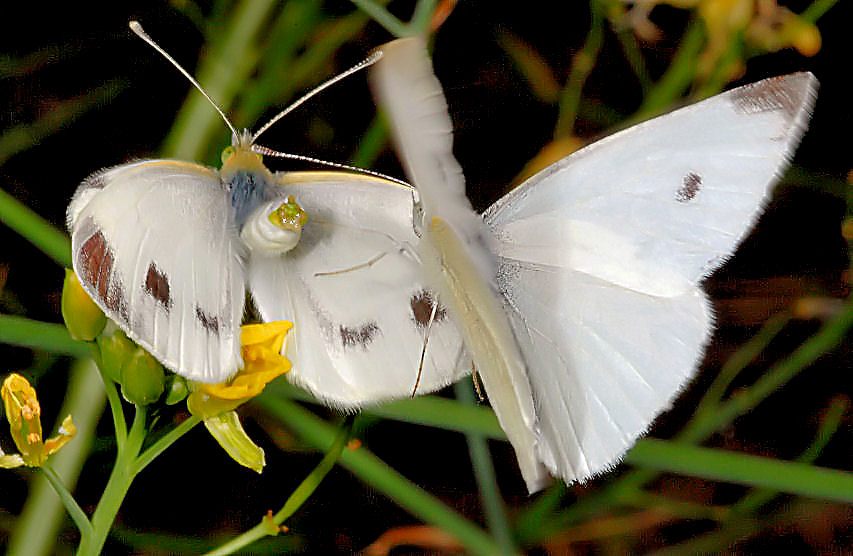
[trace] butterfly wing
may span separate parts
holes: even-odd
[[[117,166],[92,175],[79,186],[69,207],[68,224],[72,237],[73,266],[84,288],[106,314],[134,340],[153,354],[166,366],[182,376],[204,382],[221,382],[234,374],[242,364],[239,353],[239,326],[245,297],[244,274],[239,246],[223,184],[214,170],[195,164],[166,160],[150,160]]]
[[[294,364],[287,377],[334,407],[355,408],[383,400],[408,396],[414,392],[425,338],[436,297],[423,281],[421,266],[412,248],[417,239],[412,228],[412,190],[397,184],[370,177],[332,172],[277,173],[282,197],[293,195],[308,215],[298,246],[283,255],[271,256],[252,252],[249,268],[249,285],[255,303],[264,320],[294,320],[294,327],[288,334],[285,354]],[[426,393],[442,387],[471,371],[470,360],[463,353],[460,333],[439,303],[431,326],[417,393]]]
[[[463,173],[452,153],[452,125],[440,83],[434,74],[423,40],[411,38],[398,40],[382,47],[383,57],[371,69],[371,83],[380,106],[386,109],[401,160],[421,199],[425,219],[418,248],[428,282],[434,286],[461,328],[467,349],[471,354],[492,406],[516,453],[522,474],[530,490],[539,490],[548,480],[547,472],[536,456],[537,426],[532,394],[528,383],[526,366],[492,280],[497,267],[490,251],[491,234],[465,197]]]
[[[492,206],[483,216],[499,239],[500,268],[498,280],[515,331],[531,370],[530,378],[541,428],[539,455],[551,471],[568,481],[581,480],[607,468],[631,446],[691,377],[712,328],[713,316],[699,283],[731,254],[754,223],[806,126],[817,83],[811,74],[799,73],[747,85],[610,136],[541,171]]]

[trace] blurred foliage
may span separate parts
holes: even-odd
[[[190,433],[148,466],[130,490],[105,549],[108,553],[198,552],[265,535],[262,515],[284,505],[289,532],[252,544],[253,553],[361,551],[378,555],[405,544],[427,551],[506,552],[768,552],[780,549],[840,553],[851,546],[850,355],[849,243],[852,239],[849,152],[845,142],[851,118],[846,82],[847,42],[843,7],[830,0],[779,5],[771,0],[689,0],[539,4],[460,2],[378,2],[233,0],[205,3],[174,0],[130,7],[114,4],[84,13],[74,6],[37,10],[6,37],[0,56],[0,88],[7,98],[0,137],[0,219],[10,228],[0,231],[0,331],[5,365],[35,382],[49,422],[72,412],[80,434],[51,466],[84,508],[93,508],[104,486],[118,439],[107,418],[99,425],[105,390],[91,369],[69,361],[91,353],[60,326],[59,293],[70,244],[59,228],[75,184],[96,168],[156,154],[215,164],[229,132],[203,98],[189,87],[149,48],[125,30],[128,19],[139,18],[151,34],[196,77],[239,127],[262,121],[301,93],[359,61],[370,49],[413,29],[431,29],[436,69],[445,87],[456,126],[456,146],[475,206],[485,207],[522,178],[588,143],[594,136],[717,92],[729,84],[799,70],[812,70],[823,83],[816,113],[796,160],[757,229],[727,266],[706,284],[717,306],[719,331],[692,386],[617,469],[583,485],[556,485],[528,498],[507,444],[486,441],[503,438],[493,414],[460,385],[456,397],[431,396],[372,407],[357,416],[352,429],[363,444],[343,446],[337,417],[280,380],[251,404],[249,429],[267,433],[268,467],[261,477],[238,468],[202,433]],[[352,78],[321,95],[264,137],[279,149],[400,174],[362,79]],[[13,554],[69,553],[80,537],[40,474],[17,469],[0,474],[0,541]],[[154,421],[186,424],[185,408],[159,408]],[[345,472],[331,468],[338,451]]]

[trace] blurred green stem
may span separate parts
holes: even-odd
[[[465,548],[468,553],[488,555],[500,554],[499,548],[492,538],[478,526],[467,520],[445,504],[421,489],[392,469],[363,447],[355,450],[347,450],[342,453],[340,461],[343,466],[350,470],[369,485],[381,491],[403,508],[424,520],[440,528],[458,540]],[[327,450],[334,440],[335,428],[294,402],[264,393],[254,400],[292,429],[303,439],[318,449]]]
[[[227,112],[234,99],[257,65],[258,57],[255,41],[260,29],[268,22],[270,13],[279,4],[273,0],[242,0],[229,12],[224,29],[212,29],[206,38],[210,53],[200,64],[196,78],[222,110]],[[162,148],[163,156],[186,160],[202,160],[210,143],[222,125],[218,114],[200,94],[190,94],[176,117],[173,129]]]
[[[558,120],[555,128],[554,137],[559,138],[572,136],[581,98],[582,90],[587,78],[594,67],[603,42],[604,30],[604,19],[600,12],[601,7],[595,2],[590,2],[590,28],[583,47],[578,53],[573,56],[571,68],[567,83],[560,95]]]
[[[465,434],[473,467],[479,490],[487,525],[500,548],[502,554],[516,554],[518,550],[514,543],[512,531],[506,509],[498,487],[493,462],[489,451],[487,438],[481,434],[469,432]],[[453,386],[457,399],[468,405],[474,405],[475,403],[470,381],[459,381]]]
[[[332,445],[315,469],[302,481],[288,498],[281,510],[273,516],[265,516],[259,524],[225,544],[206,554],[209,556],[231,554],[268,535],[275,535],[279,533],[281,524],[300,508],[316,489],[340,457],[352,430],[352,419],[348,425],[341,427]]]
[[[0,221],[18,233],[63,267],[71,267],[71,246],[69,237],[22,203],[4,191],[0,189]]]

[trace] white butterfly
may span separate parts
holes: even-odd
[[[236,134],[220,171],[187,162],[158,160],[130,163],[96,173],[80,185],[69,207],[74,267],[89,295],[134,339],[176,373],[211,383],[228,379],[240,366],[238,333],[247,287],[263,320],[294,320],[284,353],[294,364],[287,377],[333,406],[352,408],[410,394],[418,378],[418,394],[435,390],[470,371],[473,357],[492,404],[516,451],[530,491],[544,486],[549,472],[568,481],[581,480],[612,465],[689,379],[712,327],[710,309],[698,283],[730,253],[758,215],[763,201],[803,130],[816,85],[811,74],[797,74],[741,88],[610,137],[571,156],[534,177],[491,207],[480,221],[466,200],[461,172],[451,153],[451,126],[441,89],[420,41],[411,39],[387,45],[373,75],[377,96],[389,111],[406,169],[418,192],[381,178],[337,172],[269,173],[253,150],[254,135]],[[309,219],[291,218],[283,228],[269,220],[292,195]]]
[[[375,177],[343,172],[270,173],[252,149],[269,151],[253,144],[256,134],[235,133],[220,170],[177,160],[145,160],[121,165],[91,174],[77,189],[67,211],[74,269],[87,293],[132,338],[174,372],[194,380],[213,383],[227,380],[241,368],[239,333],[247,288],[264,321],[289,320],[296,322],[287,339],[285,354],[294,364],[287,376],[333,406],[352,408],[386,399],[410,395],[417,378],[426,328],[432,314],[436,295],[428,288],[410,247],[418,241],[413,229],[412,188]],[[461,334],[442,309],[436,306],[418,392],[431,392],[470,372],[471,364],[463,355]],[[307,224],[296,217],[282,223],[279,207],[305,212]],[[133,30],[153,44],[136,23]]]
[[[712,309],[699,284],[731,254],[754,222],[805,128],[816,92],[817,80],[809,73],[793,74],[744,86],[605,138],[539,172],[489,208],[482,217],[497,241],[492,245],[464,195],[464,181],[451,151],[451,126],[442,92],[421,42],[413,38],[383,47],[384,57],[371,69],[379,102],[388,109],[402,161],[420,196],[423,215],[418,249],[429,283],[456,318],[495,412],[514,448],[530,492],[546,484],[549,472],[570,482],[581,481],[612,466],[691,378],[713,327]],[[495,253],[494,271],[488,262]]]

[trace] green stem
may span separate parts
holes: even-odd
[[[800,462],[780,461],[765,457],[652,439],[645,439],[631,450],[625,460],[634,465],[691,476],[753,486],[767,487],[784,492],[845,503],[853,503],[853,474],[833,469],[821,468]]]
[[[127,426],[125,418],[121,399],[115,384],[101,372],[102,382],[111,410],[118,450],[122,449],[123,445],[127,438]]]
[[[490,555],[499,554],[499,548],[486,532],[428,493],[421,489],[392,469],[363,447],[356,450],[343,451],[340,463],[368,484],[382,492],[403,508],[426,521],[442,529],[464,545],[467,553]],[[333,427],[299,405],[286,399],[273,398],[265,393],[256,398],[256,402],[291,428],[302,438],[319,449],[327,449],[333,442],[335,431]]]
[[[92,535],[87,539],[82,540],[78,551],[79,555],[97,555],[101,553],[102,549],[122,502],[135,476],[133,472],[135,461],[146,435],[146,409],[141,406],[136,406],[135,418],[125,443],[118,451],[117,458],[109,479],[91,521],[93,529]]]
[[[69,237],[59,230],[28,207],[4,191],[0,189],[0,221],[10,227],[59,264],[65,267],[71,267],[71,247]]]
[[[556,125],[554,134],[555,138],[570,137],[573,132],[584,84],[595,64],[603,42],[604,34],[603,18],[599,12],[600,8],[592,1],[590,7],[591,24],[583,49],[573,56],[571,70],[567,83],[560,95],[558,120]]]
[[[512,531],[504,502],[499,491],[493,463],[489,450],[487,438],[480,434],[470,432],[465,434],[471,459],[479,490],[487,525],[494,538],[500,547],[501,554],[516,554],[518,550],[514,543]],[[474,405],[474,398],[470,383],[466,381],[456,382],[454,389],[458,400],[469,405]]]
[[[49,463],[45,463],[40,467],[43,473],[59,497],[80,532],[82,538],[85,538],[93,534],[93,528],[86,515],[77,503],[70,491],[67,489],[60,478],[49,465]]]
[[[90,344],[72,339],[65,325],[38,321],[22,317],[10,315],[0,315],[0,342],[58,354],[84,358],[92,356]]]
[[[352,430],[352,424],[350,420],[349,426],[345,426],[340,429],[332,445],[318,465],[300,484],[287,499],[282,509],[273,516],[265,516],[259,524],[225,544],[206,554],[210,556],[231,554],[268,535],[277,535],[279,531],[279,526],[307,501],[340,457]]]
[[[137,459],[134,465],[133,472],[137,474],[143,470],[149,463],[173,443],[202,421],[200,417],[190,416],[169,432],[155,442],[142,453]]]

